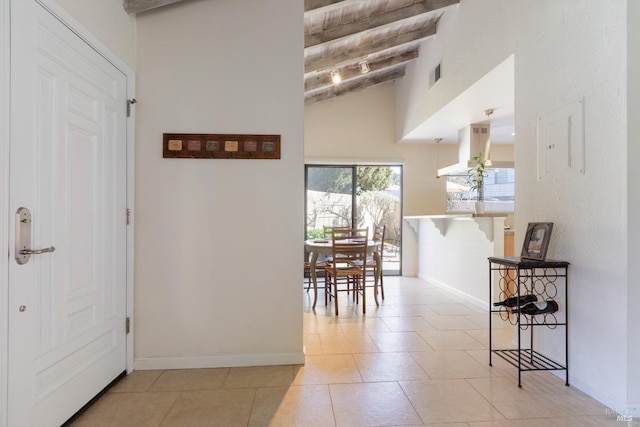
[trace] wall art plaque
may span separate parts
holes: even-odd
[[[207,134],[191,134],[163,133],[163,158],[186,158],[209,159],[281,159],[281,135]]]

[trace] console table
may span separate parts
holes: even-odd
[[[569,386],[568,353],[568,273],[569,262],[553,260],[540,261],[523,259],[516,257],[507,257],[503,258],[489,257],[490,290],[489,343],[489,365],[492,366],[492,355],[496,354],[518,369],[518,387],[522,387],[521,374],[526,371],[565,370],[565,384]],[[564,362],[560,363],[535,350],[534,341],[535,332],[542,327],[557,330],[564,335]],[[517,328],[517,347],[510,349],[494,349],[492,341],[492,325],[494,314],[498,314],[501,320],[509,322]],[[554,300],[559,306],[558,312],[530,315],[514,311],[528,294],[535,296],[538,302],[549,300]],[[502,306],[497,307],[492,304],[492,287],[499,289],[499,302],[511,297],[516,299],[516,307],[511,308]],[[529,340],[523,340],[522,333],[529,329]]]

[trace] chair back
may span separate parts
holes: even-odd
[[[337,237],[358,238],[365,238],[365,241],[368,237],[368,229],[364,228],[337,227],[334,227],[332,235]]]
[[[339,232],[334,231],[332,238],[332,263],[335,269],[347,266],[352,266],[366,261],[368,237],[368,229],[346,229]]]
[[[333,236],[334,230],[339,231],[345,229],[350,229],[350,227],[346,226],[324,226],[323,229],[323,236],[326,238]]]

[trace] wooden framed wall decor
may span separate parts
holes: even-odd
[[[209,159],[281,159],[280,147],[281,135],[253,135],[231,134],[189,134],[163,133],[163,158],[186,158]]]

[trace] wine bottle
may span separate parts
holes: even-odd
[[[513,313],[517,313],[529,315],[537,315],[556,312],[559,308],[557,303],[553,300],[546,300],[548,301],[535,302],[531,302],[520,307],[511,309]]]
[[[509,297],[502,301],[493,303],[494,306],[514,307],[521,306],[528,303],[537,301],[536,295],[530,294],[520,296],[519,301],[517,296]]]

